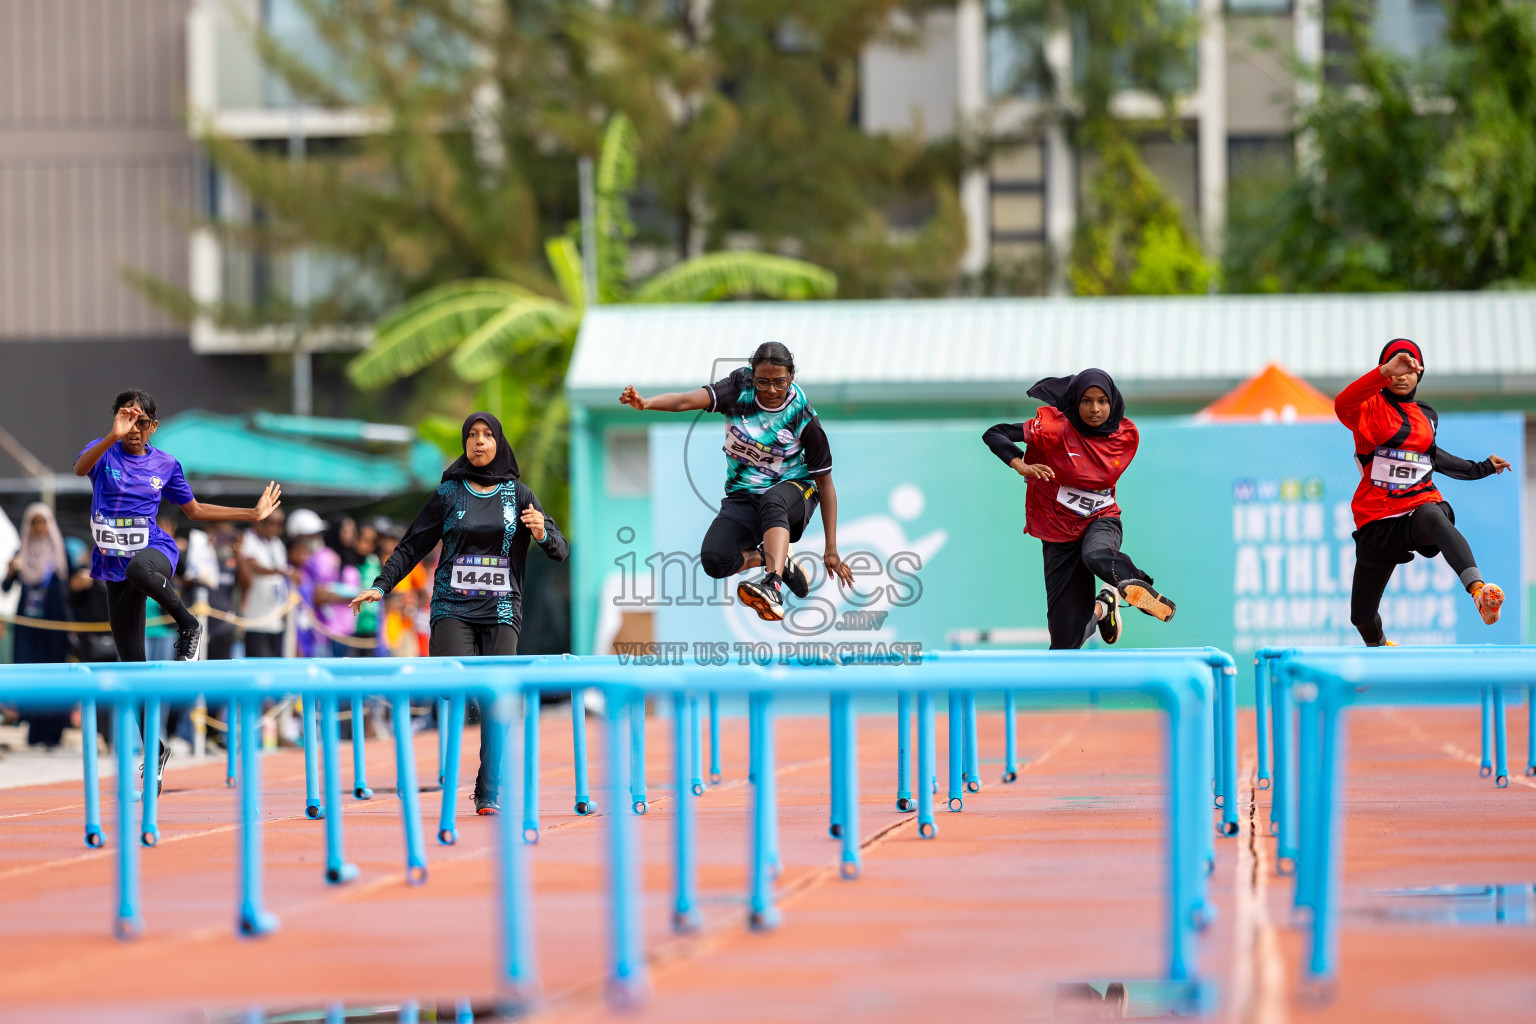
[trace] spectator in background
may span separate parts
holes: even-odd
[[[322,628],[314,629],[311,638],[311,655],[347,657],[358,652],[339,638],[351,638],[355,624],[355,617],[348,604],[359,590],[356,568],[344,566],[338,553],[325,544],[325,524],[317,514],[307,509],[299,509],[289,517],[288,534],[299,546],[297,556],[291,545],[289,558],[301,573],[301,594],[310,608],[306,610]],[[345,578],[348,574],[353,578],[349,585]]]
[[[219,523],[210,537],[217,573],[216,584],[207,588],[206,601],[213,611],[229,614],[234,611],[235,590],[238,576],[238,554],[239,534],[229,523]],[[209,615],[205,645],[206,657],[211,660],[224,660],[232,658],[236,633],[234,624],[219,615]]]
[[[290,593],[291,571],[282,537],[287,516],[279,509],[247,530],[242,540],[238,560],[238,581],[244,593],[241,616],[249,622],[245,627],[246,656],[252,658],[281,657],[287,616],[284,612]]]
[[[85,623],[103,623],[107,622],[108,602],[105,583],[91,576],[91,546],[79,537],[65,537],[65,546],[71,569],[68,600],[70,617],[73,621]],[[71,634],[72,655],[79,661],[89,663],[117,661],[116,648],[109,631],[96,632],[79,632]]]
[[[359,639],[376,641],[371,649],[359,649],[358,654],[388,655],[387,646],[381,638],[380,624],[381,608],[371,603],[360,606],[355,613],[354,635]],[[382,568],[382,562],[377,551],[377,533],[370,527],[365,539],[355,527],[353,533],[358,535],[353,552],[361,558],[357,568],[359,590],[362,580],[374,580]]]
[[[352,517],[344,515],[328,524],[325,535],[327,546],[337,553],[344,567],[356,567],[360,565],[364,556],[357,550],[358,538],[358,530],[356,522]]]
[[[24,511],[19,552],[9,564],[1,589],[8,592],[19,583],[21,592],[16,614],[21,618],[62,621],[69,618],[67,581],[69,568],[63,541],[51,509],[43,503],[32,503]],[[69,636],[67,632],[18,625],[14,629],[13,662],[19,664],[57,663],[65,661],[69,653]],[[70,711],[50,709],[26,712],[29,745],[57,747],[70,718]]]

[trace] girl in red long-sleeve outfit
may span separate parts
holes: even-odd
[[[1172,618],[1176,605],[1153,589],[1152,578],[1121,551],[1122,529],[1114,485],[1136,454],[1140,437],[1133,422],[1124,415],[1124,401],[1108,372],[1092,368],[1070,377],[1042,379],[1027,394],[1044,402],[1033,419],[1022,424],[996,424],[982,435],[992,452],[1027,480],[1025,531],[1042,541],[1047,602],[1047,620],[1052,650],[1081,648],[1097,626],[1104,642],[1115,644],[1122,630],[1117,610],[1120,598],[1164,622]],[[1095,577],[1111,584],[1094,595]]]
[[[1497,623],[1504,595],[1498,585],[1485,583],[1466,540],[1454,525],[1454,512],[1435,487],[1432,476],[1436,471],[1454,479],[1475,480],[1510,469],[1510,463],[1495,454],[1476,464],[1441,450],[1435,442],[1439,415],[1429,406],[1414,400],[1424,370],[1422,350],[1411,340],[1398,338],[1384,346],[1377,367],[1346,387],[1334,400],[1337,418],[1353,431],[1361,479],[1351,503],[1355,521],[1356,560],[1351,597],[1351,620],[1368,646],[1392,645],[1384,637],[1379,611],[1380,601],[1396,565],[1410,562],[1416,553],[1430,559],[1441,552],[1468,592],[1486,624]]]

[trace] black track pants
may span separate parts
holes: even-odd
[[[1380,646],[1385,640],[1379,609],[1384,592],[1397,565],[1411,560],[1415,552],[1432,554],[1437,548],[1464,586],[1481,579],[1470,546],[1447,513],[1449,506],[1442,503],[1429,503],[1400,518],[1370,522],[1356,534],[1357,552],[1351,595],[1351,620],[1368,646]]]
[[[1123,581],[1137,579],[1152,583],[1152,577],[1138,568],[1121,550],[1122,526],[1119,518],[1107,517],[1092,521],[1077,540],[1068,542],[1042,541],[1043,563],[1047,602],[1047,622],[1053,650],[1081,648],[1095,629],[1094,600],[1098,589],[1095,578],[1117,587]]]
[[[432,624],[429,646],[430,656],[438,657],[512,656],[516,654],[519,635],[514,627],[498,623],[473,623],[451,618],[443,618]],[[476,793],[494,800],[499,799],[501,746],[500,737],[490,725],[486,710],[476,704],[480,719],[480,763],[475,786]]]

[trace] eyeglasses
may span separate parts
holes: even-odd
[[[156,422],[147,418],[139,418],[135,424],[135,429],[141,431],[146,431]]]
[[[766,378],[753,378],[754,385],[758,390],[767,391],[771,390],[778,391],[786,390],[789,384],[789,378],[786,376],[782,376],[770,379]]]

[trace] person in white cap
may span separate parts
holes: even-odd
[[[318,514],[308,509],[298,509],[289,516],[290,557],[300,574],[299,582],[300,594],[309,607],[301,613],[300,621],[308,636],[301,636],[301,649],[310,655],[344,657],[360,653],[339,638],[351,637],[355,624],[355,614],[347,603],[356,592],[355,585],[348,594],[342,586],[342,561],[340,555],[324,543],[326,525]]]

